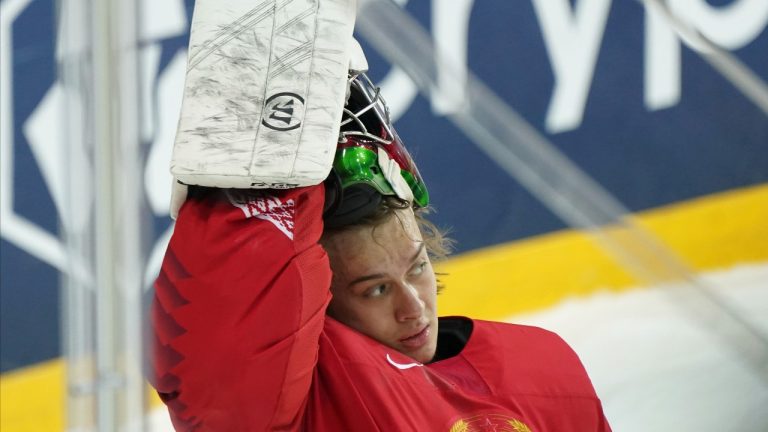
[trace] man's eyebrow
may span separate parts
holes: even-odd
[[[382,273],[376,273],[374,274],[366,275],[356,278],[347,285],[348,289],[357,284],[368,281],[383,278],[387,276]],[[422,241],[420,246],[417,251],[412,257],[410,263],[416,261],[421,254],[425,247],[425,243]]]
[[[411,262],[412,262],[416,261],[421,254],[424,249],[426,245],[425,242],[421,241],[420,244],[421,242],[420,246],[417,251],[413,256],[410,261]]]
[[[386,276],[382,273],[375,273],[377,274],[372,274],[359,277],[353,280],[349,283],[347,287],[350,288],[357,284],[371,280],[379,279],[384,277]]]

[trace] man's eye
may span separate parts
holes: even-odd
[[[370,289],[366,292],[366,296],[369,297],[377,297],[383,294],[386,290],[386,285],[382,284],[374,287]]]
[[[412,274],[416,276],[421,275],[424,271],[427,265],[427,261],[424,261],[420,263],[413,269]]]

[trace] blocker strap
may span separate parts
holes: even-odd
[[[334,157],[345,99],[348,71],[353,44],[352,34],[356,9],[356,0],[196,0],[191,30],[188,63],[182,109],[171,164],[171,173],[180,183],[225,188],[288,188],[318,184],[328,176]]]

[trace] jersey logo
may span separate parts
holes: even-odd
[[[418,362],[407,363],[405,364],[396,362],[392,359],[388,353],[387,352],[386,357],[386,358],[389,364],[390,364],[396,368],[402,370],[406,370],[415,367],[421,367],[424,365]]]
[[[459,420],[450,427],[450,432],[501,431],[520,432],[533,432],[524,422],[514,418],[499,414],[486,414],[484,415],[479,415]]]
[[[253,217],[259,219],[265,220],[271,223],[290,239],[293,240],[294,220],[295,204],[293,199],[288,199],[284,201],[274,196],[249,194],[228,191],[227,196],[231,204],[241,209],[247,218]]]

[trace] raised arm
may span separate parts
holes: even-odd
[[[176,430],[215,431],[266,430],[295,430],[300,422],[317,359],[318,342],[329,297],[330,271],[325,253],[317,243],[322,230],[321,213],[324,199],[322,185],[286,191],[248,191],[226,192],[212,188],[193,195],[182,208],[155,287],[156,292],[152,313],[155,344],[153,359],[155,386],[169,409]]]

